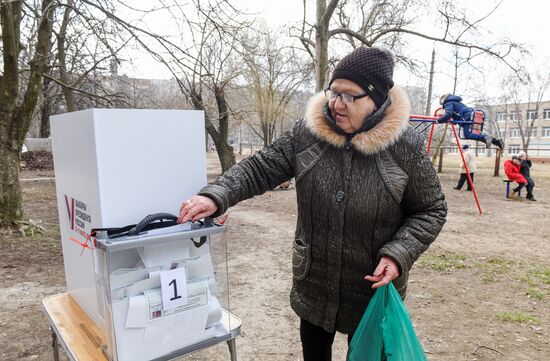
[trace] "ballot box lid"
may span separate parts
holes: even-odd
[[[177,242],[178,239],[185,240],[192,238],[197,238],[197,242],[200,242],[200,237],[209,236],[226,232],[226,226],[215,223],[208,224],[198,222],[191,224],[181,224],[169,227],[143,232],[137,235],[128,235],[110,239],[106,232],[98,231],[95,238],[95,247],[108,252],[113,252],[150,245],[157,245],[167,243]]]

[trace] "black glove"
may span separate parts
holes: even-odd
[[[449,121],[447,120],[446,120],[439,118],[438,120],[437,118],[437,123],[439,124],[446,123]]]

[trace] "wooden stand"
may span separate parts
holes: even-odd
[[[106,344],[105,337],[103,333],[72,298],[67,292],[50,296],[43,300],[43,306],[51,328],[52,334],[52,339],[53,357],[55,361],[59,361],[59,343],[62,347],[71,361],[109,361],[102,351],[102,346]],[[227,341],[229,349],[231,361],[237,361],[237,354],[235,337],[240,335],[241,320],[232,315],[232,317],[235,327],[235,332]],[[174,355],[174,357],[169,356],[161,358],[163,360],[168,360],[182,355]],[[206,343],[203,347],[198,347],[197,350],[211,345]]]
[[[49,320],[52,333],[52,343],[54,355],[54,360],[59,361],[58,341],[66,352],[70,360],[108,361],[102,351],[102,347],[105,343],[105,339],[103,334],[95,324],[69,295],[68,293],[63,293],[51,296],[43,300],[43,305],[46,314]]]

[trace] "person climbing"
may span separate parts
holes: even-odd
[[[447,123],[448,121],[471,122],[469,123],[459,123],[459,125],[462,129],[464,138],[472,140],[480,141],[485,143],[487,148],[492,144],[503,150],[504,145],[503,141],[499,139],[483,133],[478,134],[472,133],[473,122],[475,115],[475,111],[473,108],[469,107],[462,103],[462,97],[450,94],[446,94],[440,97],[440,104],[445,108],[445,114],[436,120],[439,123]]]

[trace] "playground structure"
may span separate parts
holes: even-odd
[[[459,137],[460,130],[457,132],[455,124],[462,125],[468,125],[472,127],[471,132],[473,134],[482,134],[485,117],[485,113],[480,110],[474,110],[473,120],[465,120],[457,121],[449,120],[448,124],[450,125],[453,132],[467,177],[470,186],[480,215],[483,214],[479,201],[475,187],[471,178],[469,169],[464,157],[460,139],[465,139]],[[409,118],[410,123],[411,122],[419,123],[414,128],[421,133],[424,133],[430,127],[430,131],[427,147],[427,152],[429,155],[435,127],[437,124],[438,126],[437,120],[444,110],[443,108],[439,108],[435,111],[433,116],[417,115],[411,114]]]

